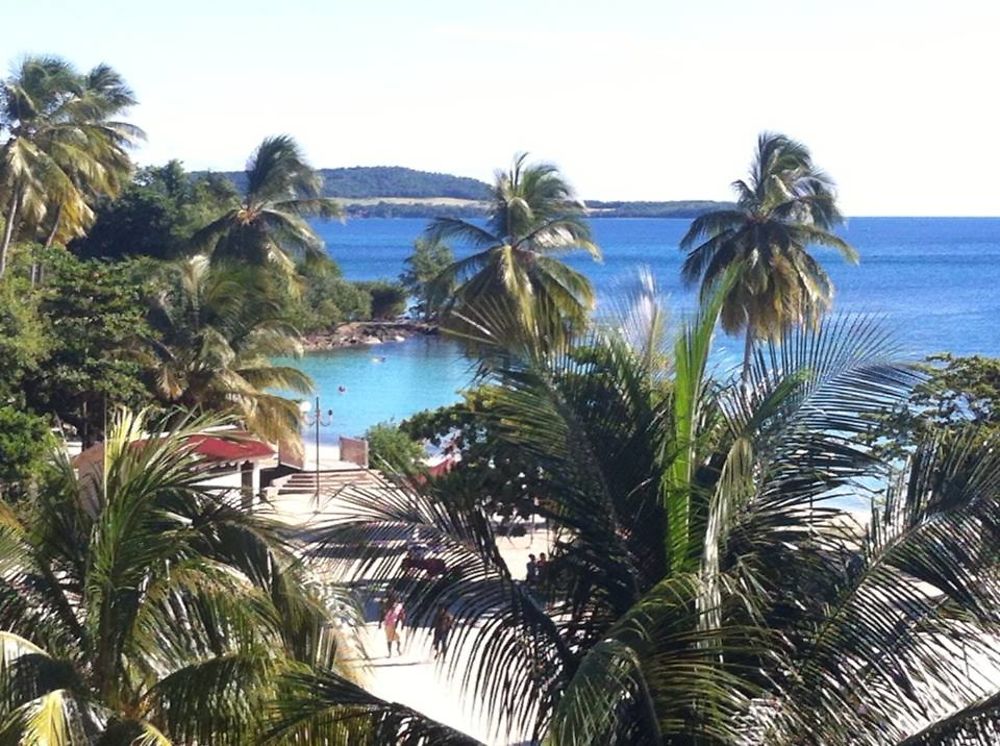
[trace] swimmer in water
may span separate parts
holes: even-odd
[[[341,385],[339,386],[338,387],[338,391],[341,395],[342,394],[346,393],[347,389],[345,386]]]

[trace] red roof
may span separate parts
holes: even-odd
[[[192,447],[192,451],[207,461],[230,462],[260,461],[272,458],[276,452],[270,445],[251,436],[246,431],[227,431],[224,436],[202,434],[191,436],[186,441]],[[103,444],[98,443],[74,457],[73,464],[77,467],[102,460],[104,451]],[[148,439],[142,439],[131,442],[133,447],[146,443]]]
[[[265,459],[273,457],[276,452],[270,445],[262,441],[250,438],[244,432],[239,439],[223,438],[207,435],[197,435],[189,438],[188,443],[194,446],[194,452],[210,460],[227,462],[234,461],[252,461]]]

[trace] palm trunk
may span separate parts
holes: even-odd
[[[63,206],[60,204],[55,215],[53,224],[44,244],[44,248],[47,249],[51,247],[58,232]],[[31,277],[31,287],[33,288],[42,281],[42,270],[40,260],[37,259],[32,262],[30,277]]]
[[[16,219],[18,206],[20,199],[19,189],[16,189],[11,197],[2,243],[0,246],[0,278],[3,277],[6,271],[8,251],[12,238],[14,226]]]
[[[48,249],[51,247],[57,235],[63,209],[63,205],[61,203],[57,208],[57,209],[52,227],[44,244],[44,248]]]
[[[753,354],[753,344],[754,340],[752,328],[748,323],[746,331],[745,344],[742,369],[741,380],[744,385],[748,382]]]

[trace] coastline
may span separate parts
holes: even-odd
[[[324,330],[304,335],[303,346],[305,352],[326,351],[362,345],[377,345],[387,341],[398,341],[417,335],[438,335],[439,329],[436,324],[411,320],[393,320],[389,321],[365,321],[349,322]]]

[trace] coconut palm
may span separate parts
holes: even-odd
[[[293,272],[296,258],[325,258],[322,242],[305,218],[309,217],[338,218],[344,216],[341,207],[333,200],[321,196],[322,178],[306,161],[297,143],[287,134],[265,138],[251,156],[245,170],[245,195],[241,203],[196,233],[192,241],[196,248],[208,250],[215,261],[237,260],[254,264],[274,263],[289,273]]]
[[[490,195],[489,212],[485,226],[458,219],[443,217],[435,219],[424,232],[428,241],[435,243],[448,239],[474,247],[477,252],[455,262],[441,274],[440,282],[445,285],[456,284],[454,296],[458,309],[479,304],[485,299],[502,299],[512,304],[525,319],[530,319],[541,305],[547,305],[572,324],[582,324],[595,303],[593,290],[587,278],[562,262],[558,256],[574,250],[584,250],[597,260],[601,256],[584,218],[585,208],[554,165],[542,163],[529,165],[526,153],[515,155],[510,171],[497,171]]]
[[[0,277],[5,272],[8,249],[16,236],[33,239],[42,232],[47,243],[80,235],[93,219],[91,204],[97,196],[118,194],[132,167],[127,148],[144,135],[139,128],[114,118],[136,102],[133,95],[119,75],[104,64],[81,76],[65,61],[52,57],[25,57],[15,74],[0,84],[0,128],[8,137],[0,152],[0,186],[3,195],[5,227],[0,244]]]
[[[150,341],[155,387],[165,402],[187,408],[229,413],[239,418],[251,432],[270,441],[300,446],[300,411],[295,401],[273,392],[276,390],[310,393],[313,381],[296,368],[273,363],[274,358],[302,355],[299,333],[282,320],[282,313],[267,286],[268,276],[252,268],[213,267],[205,256],[196,256],[179,264],[174,282],[156,300],[149,320],[159,336]]]
[[[831,306],[834,288],[825,270],[809,251],[811,246],[834,247],[848,262],[857,263],[858,253],[832,230],[842,222],[831,179],[814,165],[807,147],[781,134],[765,133],[759,135],[755,157],[747,180],[732,183],[738,197],[735,207],[711,211],[695,219],[679,245],[688,254],[682,268],[682,278],[690,284],[700,281],[702,298],[710,297],[714,285],[730,266],[740,266],[740,278],[727,294],[721,316],[722,328],[729,334],[745,333],[744,375],[749,372],[752,340],[778,337],[788,326],[815,324]]]
[[[189,446],[189,438],[220,421],[185,418],[169,431],[156,430],[144,414],[117,413],[99,459],[80,461],[78,475],[65,459],[58,462],[59,477],[19,503],[0,505],[0,625],[0,733],[5,743],[44,744],[254,744],[267,724],[263,718],[282,685],[282,675],[340,666],[325,606],[305,588],[303,572],[273,522],[242,510],[238,499],[203,485],[205,465]]]
[[[340,494],[354,513],[327,526],[325,547],[360,552],[367,579],[393,583],[416,619],[445,603],[459,619],[449,653],[452,669],[501,732],[554,744],[924,744],[945,733],[956,743],[993,743],[1000,721],[996,683],[1000,630],[995,617],[1000,539],[1000,455],[973,438],[923,444],[897,480],[863,443],[869,414],[903,400],[916,377],[894,362],[896,351],[878,327],[862,319],[837,320],[763,344],[745,381],[714,385],[703,376],[713,327],[734,276],[733,270],[699,320],[681,333],[671,352],[657,342],[658,315],[646,300],[635,305],[626,330],[600,329],[560,351],[504,340],[505,354],[490,356],[496,398],[489,425],[536,461],[554,498],[538,506],[549,527],[552,559],[547,581],[535,592],[516,582],[501,555],[473,477],[457,470],[417,491],[411,486]],[[400,555],[386,551],[386,540],[415,533],[439,548],[449,573],[435,582],[413,582],[400,574]],[[885,485],[867,526],[843,506],[846,494],[869,502],[874,484]]]

